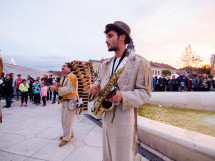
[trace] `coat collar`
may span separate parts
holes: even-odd
[[[135,60],[135,56],[133,52],[131,51],[129,55],[128,56],[128,60],[134,61]],[[109,65],[114,58],[115,57],[110,57],[112,58],[108,58],[104,63],[104,65]]]

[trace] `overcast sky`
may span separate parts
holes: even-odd
[[[171,65],[177,68],[179,57],[185,48],[189,43],[198,56],[200,55],[204,62],[209,64],[211,54],[215,54],[215,0],[120,0],[110,0],[106,1],[102,0],[11,0],[0,0],[0,48],[4,62],[11,63],[11,58],[13,57],[17,65],[35,68],[45,70],[60,70],[60,66],[66,61],[80,60],[87,61],[91,59],[99,60],[103,58],[111,57],[115,54],[108,52],[105,42],[105,36],[103,32],[106,24],[119,20],[126,22],[131,27],[131,35],[134,41],[136,52],[149,60],[166,63]]]

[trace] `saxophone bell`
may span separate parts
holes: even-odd
[[[106,109],[111,109],[114,105],[114,103],[104,100],[107,99],[108,99],[114,96],[116,93],[118,89],[115,87],[114,88],[114,89],[109,92],[109,93],[105,98],[102,102],[102,106]]]
[[[58,100],[59,103],[62,103],[63,99],[63,96],[58,96],[57,100]]]

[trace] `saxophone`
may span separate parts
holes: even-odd
[[[63,99],[64,99],[63,96],[58,96],[57,99],[59,103],[62,103]]]
[[[120,79],[120,75],[123,73],[125,66],[125,65],[127,61],[127,56],[125,62],[125,63],[123,67],[121,68],[115,73],[113,75],[109,80],[108,82],[103,89],[99,94],[95,101],[94,102],[94,106],[91,110],[92,114],[93,112],[96,117],[101,117],[104,112],[109,111],[114,107],[114,103],[106,101],[105,100],[108,95],[112,90],[113,87],[117,87],[118,86],[118,82],[117,84],[119,77]]]

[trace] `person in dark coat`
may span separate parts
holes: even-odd
[[[61,76],[62,75],[58,74],[56,80],[54,81],[54,85],[58,87],[60,84]],[[52,103],[53,105],[56,101],[56,96],[58,95],[58,91],[54,91],[53,102]]]
[[[33,95],[33,88],[34,80],[29,74],[27,77],[27,82],[29,85],[29,91],[28,91],[30,98],[30,102],[33,102],[34,98],[33,100],[34,93]]]
[[[155,76],[155,80],[156,82],[155,87],[155,91],[158,91],[159,89],[159,81],[157,77],[158,76]]]
[[[13,91],[12,82],[12,80],[9,74],[7,74],[2,86],[3,88],[3,93],[6,101],[6,105],[4,107],[8,108],[11,107],[11,99]]]
[[[195,75],[194,74],[194,79],[192,81],[192,87],[193,91],[200,91],[201,81],[201,74],[197,75],[199,76]]]
[[[171,80],[170,83],[170,91],[178,91],[178,83],[175,77],[175,75],[173,75]]]
[[[170,91],[170,85],[171,81],[170,76],[167,76],[167,79],[166,84],[167,82],[166,87],[166,91]]]
[[[178,87],[181,86],[181,83],[184,82],[186,87],[188,87],[188,82],[189,84],[188,79],[184,74],[185,74],[183,70],[182,72],[181,70],[180,75],[181,76],[177,77],[178,85]]]
[[[164,74],[163,73],[162,77],[159,78],[159,91],[165,91],[165,88],[167,84],[167,81]]]

